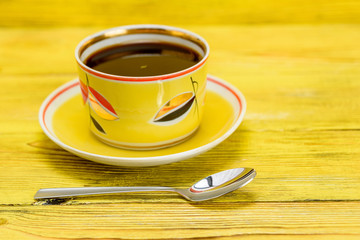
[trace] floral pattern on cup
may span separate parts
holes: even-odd
[[[84,104],[89,103],[90,106],[95,113],[100,117],[106,120],[110,120],[110,121],[119,119],[119,118],[115,110],[107,99],[101,94],[93,88],[87,85],[85,85],[80,79],[80,87],[84,103]]]
[[[164,104],[160,109],[155,116],[153,120],[153,122],[157,123],[173,121],[180,118],[180,117],[184,117],[189,111],[193,104],[195,99],[195,94],[192,92],[186,92],[176,96]]]
[[[88,82],[88,78],[87,80],[87,84],[86,84],[81,80],[79,80],[81,93],[83,99],[83,103],[86,104],[88,103],[91,108],[97,115],[103,119],[107,120],[112,121],[119,119],[119,118],[115,110],[107,99],[101,94],[93,88],[89,86]],[[90,114],[90,119],[98,131],[104,134],[106,134],[105,130],[103,128],[95,118]]]

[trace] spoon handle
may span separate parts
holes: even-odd
[[[94,195],[99,194],[107,194],[118,193],[133,192],[156,191],[176,191],[172,188],[166,187],[80,187],[76,188],[51,188],[41,189],[35,194],[34,199],[60,198],[76,196]]]

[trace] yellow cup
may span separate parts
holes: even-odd
[[[199,127],[203,113],[206,85],[206,63],[209,53],[209,47],[206,41],[196,34],[183,29],[160,25],[130,25],[110,29],[91,35],[80,42],[75,51],[75,55],[78,66],[81,91],[90,119],[90,130],[103,142],[113,146],[128,149],[144,150],[168,147],[182,142],[191,137]],[[101,72],[87,66],[84,62],[92,54],[115,45],[138,43],[140,42],[149,43],[162,43],[175,44],[190,48],[198,53],[201,59],[195,65],[180,71],[162,75],[139,77],[114,75]]]

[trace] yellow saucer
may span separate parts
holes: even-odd
[[[47,136],[58,145],[66,150],[86,159],[101,163],[120,166],[137,167],[152,166],[166,164],[190,158],[209,150],[223,141],[235,131],[240,124],[244,116],[246,107],[245,99],[238,89],[222,80],[212,76],[208,76],[206,101],[203,119],[199,129],[192,138],[182,143],[172,147],[156,150],[141,151],[120,149],[109,146],[99,141],[89,130],[89,120],[82,102],[78,80],[74,80],[63,85],[50,94],[43,103],[39,115],[40,125]]]

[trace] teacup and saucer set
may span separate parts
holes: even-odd
[[[74,51],[79,71],[79,78],[62,85],[51,93],[42,104],[39,114],[39,119],[42,129],[49,138],[62,148],[80,157],[100,163],[128,167],[140,167],[162,165],[187,159],[210,150],[230,136],[238,127],[243,119],[246,109],[246,101],[240,91],[230,84],[216,77],[207,74],[206,66],[209,53],[209,46],[203,38],[196,34],[183,29],[160,25],[132,25],[113,28],[96,33],[82,40]]]

